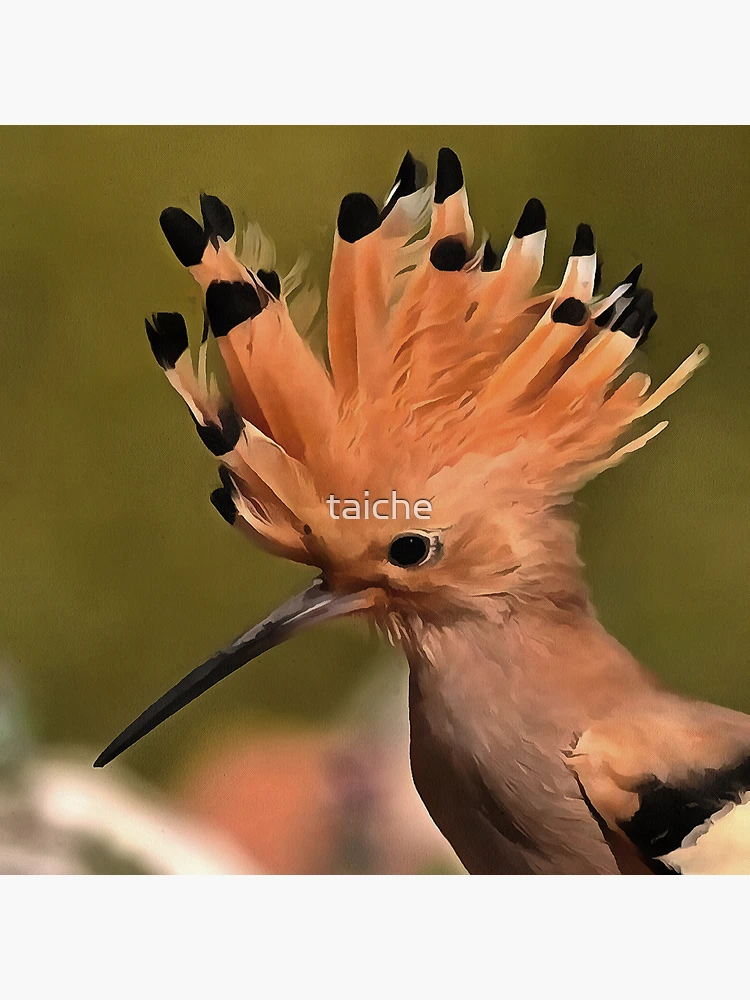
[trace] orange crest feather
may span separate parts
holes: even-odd
[[[474,251],[474,234],[460,163],[451,150],[441,150],[435,184],[428,186],[423,168],[408,153],[382,211],[364,194],[347,195],[342,204],[335,238],[328,296],[329,373],[293,325],[286,298],[300,280],[295,271],[282,281],[274,271],[246,266],[235,257],[232,213],[216,198],[202,196],[203,227],[180,209],[166,209],[161,220],[167,240],[205,292],[207,317],[221,353],[232,391],[226,401],[207,372],[205,338],[194,370],[181,315],[159,313],[147,324],[154,354],[189,407],[204,441],[223,462],[223,485],[211,498],[222,513],[261,543],[293,559],[319,565],[327,499],[396,488],[413,498],[441,496],[452,517],[480,486],[486,507],[512,494],[534,494],[536,506],[561,504],[588,480],[646,443],[666,422],[618,447],[621,438],[688,378],[709,352],[701,345],[660,388],[648,395],[649,378],[638,372],[617,383],[633,351],[655,320],[650,292],[640,289],[633,273],[606,298],[595,296],[596,256],[590,228],[581,225],[560,288],[534,297],[543,262],[546,220],[540,202],[529,202],[500,261],[487,239]],[[462,472],[481,468],[481,481]]]

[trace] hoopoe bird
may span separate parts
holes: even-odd
[[[220,461],[221,484],[210,499],[226,520],[269,551],[322,571],[311,586],[187,675],[119,735],[95,762],[101,767],[227,675],[303,628],[340,616],[367,616],[405,652],[409,666],[410,755],[414,782],[431,816],[470,874],[685,874],[750,872],[750,716],[668,692],[599,624],[583,581],[571,501],[582,485],[649,442],[667,423],[633,429],[686,381],[709,353],[702,344],[656,389],[644,373],[624,371],[656,319],[651,291],[641,287],[639,266],[607,295],[599,295],[595,240],[589,225],[580,224],[562,281],[556,291],[538,292],[546,234],[545,209],[535,198],[528,202],[501,257],[486,236],[476,240],[460,162],[450,149],[441,149],[432,185],[423,166],[407,152],[382,210],[365,193],[348,194],[340,204],[327,300],[327,365],[292,325],[298,269],[281,281],[254,229],[240,252],[231,211],[216,196],[201,196],[202,224],[177,207],[164,210],[160,223],[170,246],[204,292],[206,324],[195,368],[182,315],[158,312],[146,326],[153,353],[190,412],[201,440]],[[218,346],[229,388],[221,390],[206,356]]]

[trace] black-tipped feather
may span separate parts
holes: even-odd
[[[588,224],[582,223],[577,226],[575,239],[571,253],[572,257],[581,256],[592,256],[595,252],[595,244],[593,231]]]
[[[234,484],[229,470],[226,465],[221,464],[218,471],[221,482],[224,488],[230,490],[230,492],[234,490]]]
[[[520,239],[538,232],[543,231],[546,227],[546,211],[541,201],[535,198],[531,198],[526,204],[520,217],[513,234],[516,238]]]
[[[225,336],[236,326],[260,314],[262,307],[257,291],[252,284],[245,282],[214,281],[208,287],[206,294],[206,310],[215,337]]]
[[[380,213],[375,203],[367,194],[357,192],[346,195],[342,200],[338,215],[337,226],[339,236],[348,243],[354,243],[375,231],[381,223]]]
[[[410,151],[407,151],[398,170],[394,185],[396,186],[395,196],[399,198],[415,193],[418,187],[417,180],[417,164]]]
[[[498,267],[500,262],[497,254],[494,250],[489,239],[487,239],[484,248],[481,265],[481,270],[484,272],[488,272],[495,271]]]
[[[569,297],[556,307],[552,314],[552,322],[576,326],[584,325],[588,318],[589,313],[585,303],[574,297]]]
[[[200,197],[200,203],[206,236],[215,241],[217,236],[226,242],[234,235],[235,226],[232,214],[228,206],[217,197],[203,193]]]
[[[449,272],[460,271],[467,261],[467,250],[461,240],[455,237],[445,237],[437,242],[432,249],[430,255],[430,262],[437,270]]]
[[[152,351],[158,364],[166,371],[174,368],[179,358],[188,348],[188,334],[184,318],[181,314],[161,312],[153,315],[151,322],[145,321],[146,329]]]
[[[633,286],[636,286],[641,276],[643,265],[639,263],[639,264],[635,266],[622,282],[622,284],[630,283]]]
[[[649,323],[653,314],[653,295],[651,291],[643,288],[634,298],[615,323],[613,329],[624,333],[634,339],[639,339],[644,332],[646,327]]]
[[[398,170],[394,183],[393,191],[381,213],[381,222],[388,216],[400,198],[408,196],[416,192],[421,185],[418,175],[418,164],[408,149]]]
[[[183,210],[176,207],[168,207],[160,214],[160,225],[171,248],[182,265],[189,267],[200,264],[208,242],[208,237],[199,223]]]
[[[242,434],[243,426],[242,419],[232,405],[225,405],[218,415],[219,424],[211,423],[202,425],[193,417],[199,437],[203,443],[213,455],[220,457],[233,450]]]
[[[618,285],[630,285],[630,288],[620,300],[624,303],[632,303],[633,300],[637,293],[637,286],[642,270],[642,264],[638,264]],[[597,327],[602,328],[609,326],[616,312],[616,307],[614,303],[595,319],[595,323]],[[621,322],[627,309],[619,316],[619,322]],[[600,262],[597,262],[597,273],[600,267]],[[620,329],[616,324],[615,329]]]
[[[455,152],[449,148],[445,147],[440,149],[438,154],[434,196],[435,203],[441,204],[449,197],[461,189],[464,183],[463,173],[460,161]]]
[[[611,321],[615,313],[615,305],[611,305],[594,320],[597,327],[602,328],[607,327]]]
[[[658,318],[658,314],[653,310],[645,325],[642,333],[639,339],[639,345],[646,341],[650,332]]]
[[[237,514],[237,509],[232,496],[232,491],[224,487],[219,487],[212,491],[210,495],[210,501],[215,508],[225,521],[231,525],[234,525]]]
[[[273,270],[265,270],[261,269],[257,271],[257,276],[268,292],[277,299],[281,296],[281,285],[280,278],[277,272]]]

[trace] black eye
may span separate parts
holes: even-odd
[[[426,560],[430,553],[430,539],[420,534],[403,534],[395,538],[391,543],[388,556],[389,561],[393,564],[400,567],[406,567],[418,565]]]

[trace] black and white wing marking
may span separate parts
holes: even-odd
[[[616,856],[618,846],[634,849],[648,869],[658,874],[750,874],[750,716],[711,705],[659,697],[652,706],[635,714],[618,716],[592,726],[563,753],[577,777],[584,798],[601,825]]]
[[[660,863],[679,874],[750,874],[750,756],[724,769],[709,769],[694,774],[691,780],[678,784],[670,784],[652,777],[637,789],[639,808],[629,820],[620,821],[619,827],[644,857]]]

